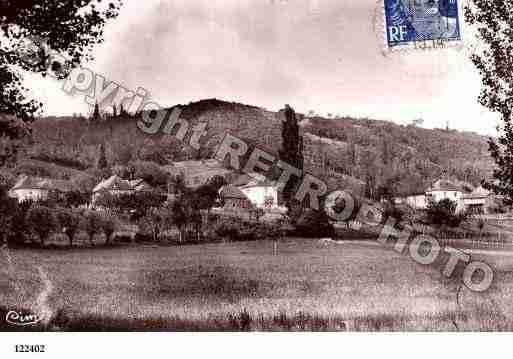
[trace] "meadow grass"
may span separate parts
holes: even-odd
[[[109,248],[105,247],[52,250],[20,249],[11,251],[14,269],[9,272],[2,262],[3,275],[0,279],[0,312],[15,308],[34,308],[43,286],[38,276],[37,265],[46,271],[53,287],[47,302],[53,314],[51,323],[43,330],[169,330],[173,331],[250,330],[276,331],[283,330],[338,330],[366,331],[425,330],[513,330],[513,311],[509,302],[513,296],[512,257],[507,253],[485,259],[496,267],[496,281],[486,293],[473,293],[460,284],[459,277],[446,279],[441,273],[442,263],[428,267],[416,264],[410,258],[371,242],[335,244],[323,244],[316,240],[291,238],[279,242],[277,255],[273,255],[273,243],[269,241],[206,244],[189,246],[167,246],[145,245]],[[3,322],[1,330],[13,330]]]

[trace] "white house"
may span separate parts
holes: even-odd
[[[426,197],[430,200],[438,202],[444,199],[449,199],[457,203],[462,201],[463,195],[462,189],[449,180],[443,179],[439,179],[431,185],[431,186],[426,192]]]
[[[408,196],[402,197],[397,197],[394,199],[396,204],[403,204],[407,205],[412,208],[417,209],[426,209],[427,207],[428,201],[425,193],[421,194],[416,194]]]
[[[30,200],[37,201],[46,200],[50,192],[65,193],[71,191],[73,188],[72,184],[68,181],[45,178],[34,177],[23,175],[10,191],[10,196],[17,199],[20,202]]]
[[[245,174],[240,176],[234,181],[233,180],[232,185],[237,187],[251,202],[255,207],[264,209],[265,210],[271,210],[280,208],[278,200],[278,188],[276,184],[267,180],[258,180],[259,177],[254,175],[247,175]]]
[[[266,209],[270,209],[278,207],[278,192],[276,186],[268,183],[250,183],[244,186],[238,187],[256,207]]]
[[[490,208],[494,206],[494,197],[491,192],[485,189],[481,185],[470,194],[463,195],[463,201],[466,207],[472,212],[478,214],[487,214],[490,212]]]
[[[109,193],[112,195],[119,195],[133,193],[139,191],[148,190],[152,188],[148,183],[141,179],[131,180],[132,181],[122,179],[116,175],[114,175],[109,178],[98,183],[93,190],[92,199],[93,205],[102,193]]]
[[[458,212],[465,209],[471,201],[469,196],[463,188],[463,186],[458,185],[447,179],[439,179],[432,184],[426,191],[424,195],[420,193],[404,197],[395,198],[395,204],[405,204],[415,209],[426,209],[430,201],[437,202],[445,199],[449,199],[457,204],[456,211]]]

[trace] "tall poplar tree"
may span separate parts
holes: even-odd
[[[285,105],[284,113],[285,119],[282,123],[282,146],[279,152],[280,158],[281,160],[302,171],[304,166],[303,149],[303,137],[300,135],[299,122],[295,112],[289,105]],[[292,178],[283,190],[282,197],[285,206],[290,209],[292,204],[294,190],[297,186],[297,179]]]
[[[509,204],[513,203],[513,126],[512,122],[513,90],[513,8],[511,1],[501,0],[473,0],[473,2],[465,8],[465,17],[468,23],[476,28],[478,38],[482,46],[471,55],[471,59],[481,76],[482,86],[479,101],[483,106],[500,115],[501,123],[498,139],[489,138],[489,151],[496,164],[496,168],[493,174],[495,180],[483,182],[484,186],[498,194],[503,195]]]

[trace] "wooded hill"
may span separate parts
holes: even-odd
[[[491,175],[493,163],[488,153],[487,138],[474,133],[437,129],[432,130],[368,119],[308,117],[298,113],[304,141],[305,170],[327,180],[331,188],[345,187],[375,198],[385,193],[410,194],[424,190],[432,181],[442,174],[477,185],[482,179]],[[183,105],[181,117],[187,119],[192,126],[201,122],[207,122],[207,135],[201,139],[201,150],[197,151],[181,142],[172,136],[158,135],[146,135],[136,127],[137,118],[130,116],[108,116],[95,122],[82,117],[42,118],[32,125],[32,136],[19,156],[19,164],[29,159],[91,173],[97,165],[101,146],[105,147],[105,153],[109,166],[122,165],[134,160],[152,161],[163,166],[177,160],[210,158],[226,133],[230,132],[253,143],[277,153],[281,145],[281,130],[282,112],[273,112],[258,107],[210,99]],[[69,171],[63,171],[61,178],[69,177]]]

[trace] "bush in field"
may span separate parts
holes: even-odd
[[[82,225],[84,230],[87,234],[91,245],[94,246],[94,235],[99,233],[102,229],[102,224],[103,220],[101,215],[97,212],[93,211],[85,211],[83,215],[83,220]]]
[[[254,227],[255,229],[255,239],[279,240],[284,234],[283,226],[284,224],[280,222],[260,223]]]
[[[241,232],[243,228],[242,224],[234,220],[223,220],[217,224],[214,228],[214,233],[218,236],[222,238],[227,238],[231,241],[237,240],[240,236]]]
[[[453,227],[457,227],[464,221],[468,218],[468,213],[464,211],[457,213],[457,203],[448,199],[444,199],[438,202],[432,201],[428,204],[426,214],[428,221],[432,224],[440,227],[444,226]]]
[[[118,221],[116,217],[108,213],[103,213],[100,215],[101,219],[101,229],[105,235],[106,237],[106,244],[109,244],[112,239],[114,233],[119,226],[119,225]]]
[[[57,228],[57,224],[55,219],[54,214],[50,208],[44,206],[36,205],[28,210],[26,220],[32,231],[37,234],[40,240],[42,245],[44,246],[46,240],[51,233],[53,231]]]
[[[332,225],[329,220],[329,218],[325,212],[316,210],[309,209],[305,209],[302,214],[300,218],[296,221],[295,225],[296,233],[299,235],[309,237],[328,237],[334,235],[334,230]]]
[[[232,241],[241,240],[239,241],[254,240],[279,239],[283,234],[281,222],[261,222],[259,223],[249,222],[236,218],[222,218],[213,227],[214,235],[221,238],[227,238]]]
[[[27,221],[27,213],[32,206],[34,205],[34,201],[26,201],[17,204],[14,208],[14,210],[12,213],[12,218],[10,231],[11,233],[10,237],[8,237],[8,242],[11,244],[17,244],[22,245],[29,236],[30,238],[30,227]]]
[[[81,220],[80,213],[76,210],[71,209],[67,208],[58,208],[56,211],[55,216],[58,224],[62,231],[68,238],[70,246],[71,248],[73,245],[73,240],[76,234],[80,228]]]
[[[148,211],[146,215],[139,220],[139,224],[142,233],[146,234],[151,234],[153,241],[158,241],[161,234],[171,223],[172,214],[172,210],[169,205],[165,205],[160,208],[152,208]]]

